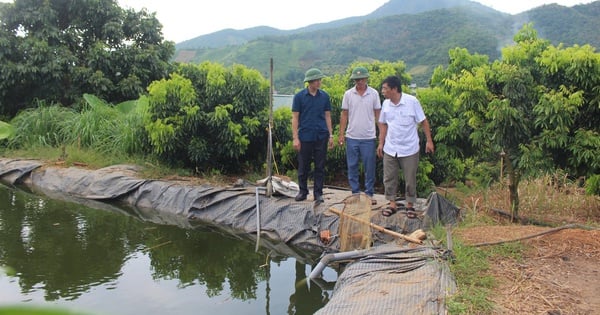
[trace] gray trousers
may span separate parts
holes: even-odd
[[[385,196],[385,200],[395,200],[397,195],[398,190],[399,168],[401,167],[403,171],[405,184],[405,193],[406,201],[415,205],[417,197],[416,188],[416,177],[419,160],[419,151],[413,155],[404,157],[395,157],[384,153],[383,161],[383,165]]]

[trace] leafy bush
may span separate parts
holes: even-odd
[[[256,71],[237,64],[228,69],[219,64],[205,62],[199,65],[183,65],[168,79],[153,82],[149,87],[149,119],[145,125],[152,149],[165,163],[177,164],[200,171],[215,169],[230,172],[244,171],[252,172],[248,167],[259,167],[265,159],[268,117],[267,110],[269,91],[267,81]]]
[[[600,174],[595,174],[587,179],[585,186],[586,188],[586,194],[589,195],[596,195],[600,196]]]

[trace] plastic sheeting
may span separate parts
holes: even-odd
[[[434,193],[429,196],[426,209],[425,217],[430,220],[430,224],[435,225],[439,224],[444,225],[448,224],[453,225],[457,224],[460,213],[459,208],[443,197],[436,193]]]
[[[42,166],[41,162],[34,160],[24,160],[18,159],[14,160],[8,159],[0,159],[0,178],[5,182],[11,185],[15,184],[22,181],[25,176],[30,174],[33,170],[38,168]]]
[[[348,265],[337,280],[332,297],[326,305],[314,314],[318,315],[341,314],[365,315],[378,314],[446,314],[445,302],[448,296],[455,292],[456,286],[440,251],[430,247],[400,248],[391,243],[374,248],[367,254]]]

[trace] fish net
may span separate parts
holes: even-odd
[[[372,243],[372,233],[371,228],[369,225],[371,213],[371,198],[365,194],[355,194],[344,199],[344,205],[339,223],[339,231],[340,251],[350,251],[360,249],[366,249],[371,247]]]

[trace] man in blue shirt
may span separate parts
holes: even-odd
[[[311,169],[311,164],[314,160],[314,180],[313,193],[315,203],[323,203],[323,189],[325,173],[325,166],[328,147],[333,149],[333,142],[331,116],[331,104],[329,95],[321,89],[321,80],[324,76],[320,69],[310,68],[305,74],[304,82],[308,84],[306,88],[294,95],[292,106],[292,119],[293,147],[298,153],[298,177],[299,193],[294,199],[301,202],[307,198],[308,192],[307,179]]]

